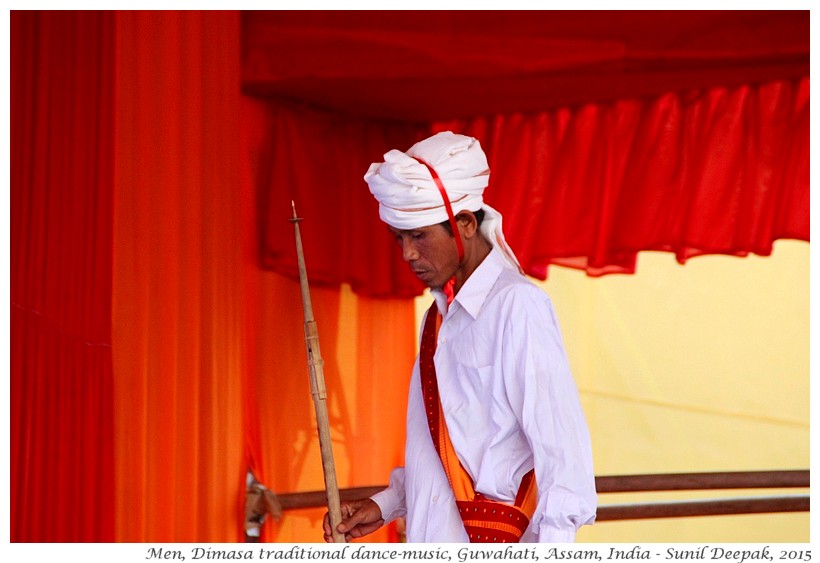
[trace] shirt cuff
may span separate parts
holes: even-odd
[[[370,497],[379,507],[385,523],[389,523],[397,518],[406,516],[406,509],[404,485],[404,467],[398,467],[391,472],[388,488],[377,493]]]
[[[402,500],[395,490],[388,488],[370,497],[379,507],[385,523],[389,523],[397,518],[405,516],[406,510],[404,509]]]

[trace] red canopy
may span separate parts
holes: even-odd
[[[262,127],[268,171],[261,182],[265,201],[262,263],[278,271],[295,276],[295,264],[283,220],[293,198],[315,226],[305,223],[306,251],[313,262],[311,281],[350,284],[370,295],[412,295],[420,289],[395,252],[380,247],[389,243],[362,178],[367,166],[391,148],[403,149],[432,131],[450,129],[478,137],[488,154],[493,175],[484,198],[505,215],[505,232],[528,274],[544,278],[551,262],[582,268],[592,275],[634,271],[636,255],[641,249],[674,251],[680,260],[705,252],[769,254],[774,239],[786,237],[808,240],[809,11],[677,11],[243,12],[242,65],[244,92],[263,100],[254,107],[254,126]]]
[[[381,119],[425,122],[482,115],[541,111],[552,108],[719,86],[733,86],[809,76],[809,11],[256,11],[242,13],[243,83],[246,93],[281,96],[350,114]]]

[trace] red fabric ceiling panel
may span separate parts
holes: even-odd
[[[311,12],[269,11],[242,13],[243,83],[245,93],[289,98],[354,115],[421,122],[514,112],[530,112],[629,97],[653,96],[672,91],[756,83],[809,75],[809,11],[315,11]]]

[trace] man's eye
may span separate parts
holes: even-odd
[[[412,233],[411,237],[415,240],[419,240],[424,238],[424,233],[423,233],[417,232],[419,233]]]

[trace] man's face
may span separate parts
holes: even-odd
[[[431,288],[440,289],[454,276],[459,265],[457,246],[454,238],[442,225],[433,225],[410,230],[401,230],[389,227],[401,249],[404,260],[408,262],[413,271],[421,281]]]

